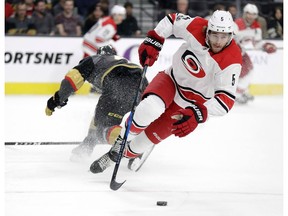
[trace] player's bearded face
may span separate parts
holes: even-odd
[[[222,51],[223,47],[224,49],[225,47],[230,40],[231,36],[231,34],[229,33],[225,33],[215,32],[211,31],[208,35],[208,41],[210,46],[210,50],[211,48],[212,52],[217,53],[221,51]]]

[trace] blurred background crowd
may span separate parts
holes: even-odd
[[[107,0],[5,0],[5,31],[6,35],[28,35],[32,36],[36,35],[53,36],[51,35],[62,36],[82,36],[102,17],[109,16],[111,8],[116,4],[124,6],[126,10],[126,17],[121,24],[117,25],[117,34],[123,37],[136,37],[144,36],[148,30],[154,28],[161,19],[170,12],[179,12],[190,15],[192,17],[199,16],[208,18],[213,11],[218,10],[226,10],[230,11],[234,19],[242,16],[242,10],[245,4],[250,3],[257,5],[259,12],[258,21],[261,25],[263,39],[283,39],[283,0],[256,0],[252,1],[240,0],[224,0],[220,1],[214,0],[173,0],[169,1],[157,0],[137,0],[133,1]]]

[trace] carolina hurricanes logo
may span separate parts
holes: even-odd
[[[206,75],[203,69],[202,69],[200,61],[198,59],[193,52],[186,50],[182,56],[181,59],[185,67],[188,71],[189,73],[198,78],[202,78]]]

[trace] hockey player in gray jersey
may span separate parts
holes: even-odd
[[[109,45],[98,48],[97,55],[87,57],[80,61],[78,65],[71,69],[65,76],[61,83],[60,89],[47,101],[46,115],[51,116],[56,107],[60,108],[66,105],[69,97],[75,92],[82,87],[85,81],[86,81],[93,85],[101,94],[95,110],[94,118],[93,118],[89,129],[88,134],[81,144],[72,150],[72,160],[77,159],[81,159],[91,155],[96,144],[104,143],[105,144],[113,144],[121,129],[120,124],[124,114],[130,111],[131,109],[134,98],[138,89],[138,84],[141,78],[142,68],[138,65],[128,62],[128,60],[122,57],[116,55],[115,50]],[[148,84],[149,81],[145,80],[144,89]]]

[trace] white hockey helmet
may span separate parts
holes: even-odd
[[[232,16],[229,11],[224,11],[216,10],[212,15],[208,21],[208,25],[206,33],[206,40],[205,40],[207,45],[210,46],[209,39],[209,35],[210,31],[218,32],[223,33],[229,33],[230,35],[230,37],[226,45],[227,46],[230,44],[233,38],[234,32],[234,27],[235,25]]]
[[[259,13],[257,6],[253,4],[248,3],[248,4],[244,6],[243,11],[245,13],[249,13],[258,15],[258,11]]]
[[[233,33],[234,30],[233,25],[234,27],[234,22],[232,16],[229,11],[224,11],[216,10],[212,15],[208,21],[208,25],[207,32],[210,30],[215,32],[228,33]]]
[[[111,10],[111,15],[117,14],[122,15],[124,15],[125,17],[126,13],[126,9],[122,6],[118,5],[114,5]]]

